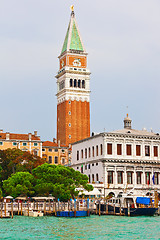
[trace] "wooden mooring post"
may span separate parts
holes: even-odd
[[[22,209],[22,201],[21,203],[21,216],[23,212]]]
[[[130,204],[128,202],[128,216],[130,216]]]
[[[2,217],[2,212],[3,206],[3,202],[1,202],[1,219]]]
[[[74,199],[74,217],[76,217],[76,199]]]
[[[108,201],[106,201],[106,215],[108,215]]]
[[[19,214],[19,199],[18,201],[18,216]]]
[[[44,201],[43,208],[44,215],[46,215],[46,201]]]
[[[114,216],[116,213],[115,202],[114,205]]]
[[[55,216],[57,216],[57,209],[56,200],[55,203]]]
[[[87,216],[89,216],[90,215],[89,204],[90,199],[88,197],[87,202]]]
[[[99,199],[99,216],[101,216],[101,204]]]
[[[29,215],[29,200],[28,202],[28,217]]]
[[[5,218],[6,216],[6,202],[4,202],[4,206]]]
[[[11,203],[11,216],[13,220],[13,200]]]

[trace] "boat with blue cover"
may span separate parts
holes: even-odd
[[[102,203],[97,205],[100,206],[102,212],[105,211],[106,211],[106,205],[108,208],[108,213],[110,214],[114,212],[114,214],[118,214],[121,213],[122,215],[131,216],[154,216],[157,210],[157,208],[153,205],[152,198],[149,197],[135,196],[124,194],[120,196],[119,196],[116,198],[114,197],[108,200],[107,203],[107,204]]]
[[[90,216],[90,212],[88,211],[57,211],[56,216],[59,217],[85,217]]]

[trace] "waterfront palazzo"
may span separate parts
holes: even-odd
[[[131,124],[131,119],[127,116],[124,120],[124,129],[111,132],[106,132],[98,134],[86,139],[77,142],[72,145],[72,167],[82,173],[86,174],[89,178],[89,182],[102,191],[105,196],[110,195],[117,195],[123,192],[127,192],[131,191],[135,194],[142,194],[147,195],[152,194],[155,189],[160,193],[160,155],[159,151],[160,145],[160,137],[159,133],[148,132],[144,129],[140,131],[132,129]]]

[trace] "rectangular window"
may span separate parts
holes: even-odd
[[[92,163],[92,166],[94,166],[94,163]]]
[[[85,148],[85,158],[87,158],[87,148]]]
[[[50,152],[52,152],[52,149],[47,150]]]
[[[94,174],[92,174],[92,183],[94,183]]]
[[[62,163],[64,166],[65,162],[65,158],[62,158]]]
[[[108,174],[108,184],[113,184],[113,171],[109,171]]]
[[[96,179],[97,183],[99,181],[99,177],[97,172],[96,174]]]
[[[107,154],[112,155],[112,144],[111,143],[107,143]]]
[[[132,172],[127,172],[127,184],[133,184],[132,175],[133,175]]]
[[[17,146],[17,142],[13,142],[13,146]]]
[[[81,157],[83,160],[83,148],[81,151]]]
[[[81,173],[83,173],[83,165],[81,165]]]
[[[130,156],[131,154],[132,156],[132,151],[131,146],[132,145],[128,144],[126,146],[126,154]]]
[[[119,171],[117,172],[118,176],[117,174],[118,178],[118,184],[123,184],[123,172],[121,171]]]
[[[145,146],[145,156],[150,156],[150,146]]]
[[[91,151],[89,146],[89,159],[91,156]]]
[[[38,143],[34,143],[34,146],[38,146]]]
[[[156,185],[160,184],[159,183],[158,179],[159,175],[156,171],[156,173],[154,173],[154,184]]]
[[[158,146],[154,146],[153,149],[154,147],[154,157],[158,157]]]
[[[88,169],[90,169],[90,164],[88,164]]]
[[[96,145],[96,156],[98,156],[98,145]]]
[[[136,145],[136,156],[140,156],[141,154],[141,145]]]
[[[117,144],[117,155],[122,155],[122,144]]]
[[[52,156],[49,156],[49,160],[48,161],[50,165],[52,162]]]
[[[87,165],[85,165],[85,170],[87,170]]]
[[[141,177],[142,173],[141,172],[137,172],[137,184],[141,184]]]
[[[58,156],[55,156],[54,159],[54,163],[57,164],[58,164]]]
[[[27,146],[27,143],[23,143],[23,146]]]
[[[77,151],[77,162],[79,159],[79,151]]]
[[[45,151],[44,147],[43,149],[42,147],[42,151]]]
[[[94,157],[94,146],[92,146],[92,157]]]
[[[54,152],[58,152],[58,149],[55,149]]]
[[[151,173],[150,172],[146,172],[145,175],[145,182],[148,186],[150,183],[150,179]]]
[[[103,154],[103,147],[101,143],[100,148],[100,152],[102,156]]]
[[[96,166],[98,166],[98,163],[96,163]]]
[[[0,142],[0,146],[4,145],[3,144],[3,142]]]

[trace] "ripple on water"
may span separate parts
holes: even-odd
[[[107,216],[93,216],[86,218],[67,218],[45,217],[36,218],[20,216],[16,216],[12,219],[0,219],[0,239],[10,239],[14,240],[25,239],[64,239],[112,239],[160,239],[160,217],[133,217]]]

